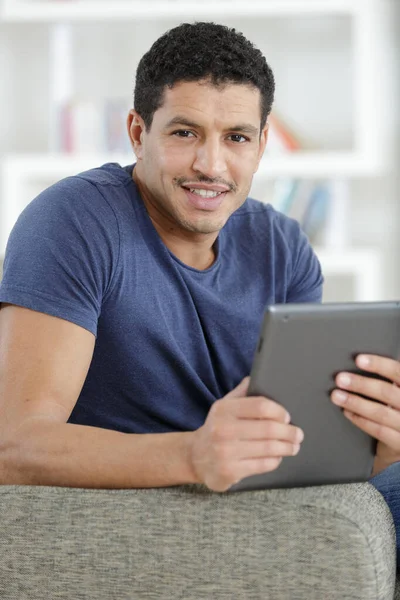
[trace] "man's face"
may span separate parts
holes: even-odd
[[[224,226],[230,215],[242,205],[249,193],[253,176],[256,171],[266,144],[267,127],[260,133],[260,93],[258,89],[243,84],[228,84],[222,87],[216,87],[207,82],[182,82],[165,90],[163,105],[155,112],[150,131],[145,130],[142,119],[133,110],[130,119],[130,129],[138,161],[134,172],[150,214],[173,231],[182,230],[186,233],[209,234],[216,233]]]

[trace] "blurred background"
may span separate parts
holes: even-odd
[[[132,103],[135,70],[142,55],[163,32],[182,22],[201,20],[220,22],[238,28],[263,51],[276,76],[276,102],[270,118],[270,136],[267,151],[253,184],[252,195],[299,220],[319,256],[326,279],[324,301],[364,301],[400,299],[400,205],[399,198],[400,118],[400,0],[43,0],[0,0],[0,260],[4,255],[7,238],[19,213],[40,191],[61,178],[111,161],[126,165],[134,162],[125,128],[126,115]]]

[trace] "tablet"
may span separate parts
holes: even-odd
[[[248,395],[261,395],[271,398],[285,407],[291,416],[291,422],[301,428],[305,435],[299,453],[293,457],[284,457],[276,471],[247,477],[231,487],[229,491],[294,487],[367,481],[371,474],[377,442],[353,424],[342,413],[342,409],[331,402],[330,393],[335,387],[334,378],[339,371],[362,373],[355,365],[354,358],[361,353],[375,354],[398,359],[400,355],[400,302],[373,302],[367,303],[304,304],[284,304],[271,306],[266,309],[251,372]]]

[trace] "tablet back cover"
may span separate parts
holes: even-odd
[[[284,457],[279,467],[273,472],[248,477],[231,487],[230,491],[256,489],[292,487],[366,481],[372,472],[376,441],[345,418],[341,409],[332,403],[329,393],[335,388],[334,377],[340,371],[361,373],[354,363],[354,357],[361,353],[376,354],[398,359],[400,355],[400,303],[386,303],[315,304],[277,305],[267,308],[253,365],[248,395],[264,395],[283,405],[291,415],[291,422],[304,430],[305,437],[297,457]]]

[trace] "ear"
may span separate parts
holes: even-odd
[[[143,149],[143,135],[145,132],[145,125],[143,120],[139,114],[135,110],[131,109],[129,112],[127,119],[127,124],[128,134],[135,154],[138,160],[142,159]]]
[[[266,147],[268,138],[269,126],[268,121],[261,132],[259,144],[258,159],[256,165],[255,172],[257,171]]]

